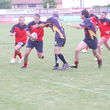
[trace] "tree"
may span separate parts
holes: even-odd
[[[43,7],[46,8],[56,8],[56,4],[55,0],[43,0]]]
[[[11,0],[0,0],[0,9],[7,9],[11,8]]]
[[[110,4],[108,4],[107,7],[110,7]]]

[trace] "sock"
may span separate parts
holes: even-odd
[[[102,62],[101,58],[99,61],[98,59],[98,64],[101,64]]]
[[[63,55],[62,54],[58,54],[58,56],[65,65],[67,63]]]
[[[24,67],[27,67],[27,63],[24,63]]]
[[[21,60],[22,58],[21,52],[17,52],[19,53],[16,55],[18,55]]]
[[[56,67],[60,65],[59,64],[58,59],[59,61],[57,54],[55,54],[55,62],[56,64],[55,65]]]
[[[18,51],[15,51],[14,54],[13,58],[17,58],[16,57],[18,53]]]
[[[86,51],[88,51],[88,47],[86,47]]]
[[[76,61],[74,63],[77,67],[79,63],[80,62]]]

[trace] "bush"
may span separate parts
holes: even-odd
[[[43,0],[43,7],[46,8],[56,8],[56,4],[55,0]],[[49,5],[49,6],[48,7],[48,5]]]
[[[0,0],[0,9],[7,9],[11,8],[11,0]]]

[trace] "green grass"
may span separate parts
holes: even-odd
[[[108,50],[104,47],[103,48],[103,67],[100,69],[97,68],[97,62],[93,61],[92,59],[94,58],[90,49],[88,53],[81,53],[80,58],[80,64],[78,69],[69,69],[65,71],[53,71],[52,68],[54,64],[53,43],[54,45],[54,35],[50,29],[45,29],[44,48],[45,55],[45,59],[43,60],[39,60],[36,56],[36,52],[34,49],[30,55],[29,60],[29,65],[27,69],[25,70],[20,69],[20,67],[24,64],[10,64],[9,62],[13,54],[14,40],[14,38],[9,36],[9,31],[12,25],[13,24],[1,24],[0,27],[0,34],[1,38],[0,45],[0,81],[0,110],[109,110],[110,108],[110,55]],[[70,28],[65,26],[66,33],[67,37],[67,41],[65,46],[63,50],[62,50],[69,64],[72,64],[74,60],[74,52],[75,48],[77,45],[84,37],[83,31]],[[25,52],[25,48],[23,48],[22,51],[23,55]]]

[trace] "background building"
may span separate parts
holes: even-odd
[[[43,8],[43,5],[42,0],[12,0],[12,8],[22,8],[20,9],[25,8]],[[62,0],[55,0],[57,4],[57,8],[62,8]]]

